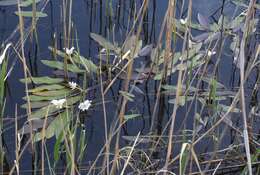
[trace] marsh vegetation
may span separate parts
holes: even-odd
[[[259,19],[260,3],[256,0],[137,0],[0,0],[0,38],[1,42],[0,67],[0,174],[122,174],[249,174],[260,174],[260,132],[259,121],[260,113],[259,104],[260,66]]]

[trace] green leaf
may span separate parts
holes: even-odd
[[[66,88],[65,87],[61,85],[57,84],[53,84],[49,85],[42,85],[33,89],[30,89],[29,92],[35,93],[33,92],[38,92],[46,90],[58,90]]]
[[[43,101],[45,102],[39,101],[35,101],[37,102],[31,102],[30,104],[30,108],[34,109],[39,108],[41,108],[48,105],[49,103],[49,101]],[[22,105],[21,104],[21,108],[27,108],[28,104],[26,103]]]
[[[59,90],[48,91],[34,92],[33,95],[42,96],[52,96],[67,95],[67,97],[69,93],[70,95],[71,89],[61,89]]]
[[[44,64],[52,68],[55,68],[60,70],[64,70],[64,64],[63,62],[46,60],[41,60],[43,64]],[[76,73],[81,73],[85,72],[85,70],[79,69],[76,65],[70,64],[66,65],[68,66],[68,71]]]
[[[136,97],[132,94],[124,91],[119,91],[120,94],[130,101],[133,101],[133,98]]]
[[[54,147],[54,160],[57,162],[60,156],[61,143],[62,143],[64,137],[63,136],[63,132],[61,132],[56,141]]]
[[[183,143],[182,146],[180,156],[180,175],[181,175],[185,174],[185,170],[188,162],[188,156],[189,156],[188,152],[188,148],[189,144],[187,143]]]
[[[22,11],[20,12],[21,16],[26,17],[33,17],[33,11]],[[36,12],[36,17],[39,18],[43,17],[47,17],[47,14],[42,12]],[[18,16],[19,16],[19,12],[17,11],[14,13]]]
[[[58,84],[64,81],[64,79],[60,78],[53,78],[46,76],[42,76],[44,77],[37,77],[27,78],[27,83],[31,83],[33,82],[35,84]],[[25,79],[21,79],[19,80],[23,83],[25,83]]]
[[[90,36],[93,40],[95,40],[98,44],[104,48],[114,51],[117,53],[119,53],[119,48],[118,48],[111,43],[111,42],[107,40],[103,37],[100,35],[93,33],[91,33]]]
[[[98,73],[98,67],[90,60],[82,56],[77,56],[75,60],[75,62],[79,63],[80,64],[84,67],[87,72]]]
[[[48,106],[46,106],[33,112],[31,116],[32,120],[34,118],[41,118],[45,117],[47,109],[48,109]],[[74,104],[78,102],[81,98],[81,96],[75,96],[73,97],[68,97],[66,100],[65,104],[69,107]],[[55,107],[55,106],[49,103],[50,105],[48,112],[49,115],[53,114],[55,112],[59,111],[60,109]]]
[[[33,4],[33,0],[27,0],[22,2],[21,3],[22,8],[23,7],[27,7]],[[41,1],[42,0],[35,0],[35,3],[37,3]]]
[[[65,111],[56,116],[54,120],[50,123],[45,132],[45,137],[48,139],[56,135],[58,139],[58,137],[62,132],[65,128],[67,125],[68,127],[68,122],[69,122],[71,118],[70,116],[69,118],[67,113],[70,113],[67,111]],[[44,139],[42,132],[38,132],[35,136],[34,142],[35,140],[36,142],[41,140]]]
[[[30,95],[29,97],[31,102],[47,101],[50,101],[56,99],[64,98],[67,96],[64,94],[60,95],[52,96],[44,96]],[[23,97],[23,101],[24,100],[28,99],[25,97],[27,96]]]
[[[140,114],[132,114],[128,115],[125,115],[124,118],[126,121],[133,119],[134,119],[141,116]]]
[[[18,4],[18,0],[0,0],[0,6],[6,6],[17,5]],[[26,7],[32,4],[34,2],[31,0],[21,0],[21,5],[22,7]],[[35,0],[36,3],[40,2],[42,0]]]

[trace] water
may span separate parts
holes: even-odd
[[[111,37],[114,34],[116,40],[120,43],[125,39],[126,33],[129,29],[128,17],[131,12],[131,4],[135,1],[112,1],[112,17],[109,11],[105,11],[107,6],[106,1],[77,0],[73,2],[72,18],[74,30],[74,37],[76,30],[78,38],[74,38],[74,45],[78,44],[81,55],[91,58],[93,62],[98,63],[97,56],[99,49],[98,45],[89,37],[91,32],[98,33],[102,35]],[[26,57],[31,59],[31,71],[34,76],[47,75],[51,75],[53,71],[40,63],[40,59],[51,59],[51,55],[48,48],[53,42],[54,34],[57,38],[58,44],[58,48],[62,49],[64,47],[62,44],[63,40],[62,33],[63,27],[60,18],[62,0],[50,0],[43,12],[48,13],[48,17],[40,19],[37,26],[39,45],[39,50],[35,50],[35,42],[31,43],[28,41],[25,47]],[[26,102],[21,99],[25,95],[23,84],[18,81],[23,78],[22,69],[22,65],[18,59],[15,64],[14,68],[8,80],[8,93],[7,104],[5,115],[5,124],[9,129],[5,132],[4,139],[9,150],[8,156],[10,163],[14,158],[14,129],[13,127],[15,106]],[[88,144],[85,162],[94,161],[104,143],[104,132],[103,113],[101,105],[97,105],[88,115],[84,115],[88,138]],[[136,99],[135,103],[129,103],[128,109],[136,110],[142,114],[142,118],[128,122],[125,128],[125,135],[136,135],[139,130],[144,134],[149,131],[151,114],[153,111],[152,107],[155,101],[155,93],[149,96],[141,96],[141,98]],[[149,3],[148,17],[145,21],[144,28],[146,27],[146,33],[142,32],[141,34],[144,44],[156,44],[168,3],[168,0],[162,0],[158,1],[154,0]],[[16,6],[0,7],[0,43],[5,42],[17,25],[18,21],[18,17],[13,14],[16,10]],[[199,0],[199,3],[194,1],[192,20],[196,22],[198,13],[208,16],[212,15],[222,4],[222,0]],[[113,123],[116,113],[117,103],[117,99],[113,99],[115,95],[111,90],[106,97],[113,102],[107,104],[108,113],[107,118],[109,124]],[[225,74],[231,74],[232,60],[226,55],[220,63],[221,72]],[[154,82],[148,82],[147,84],[139,87],[145,92],[154,92],[155,88]],[[24,169],[31,169],[30,156],[23,156],[22,163]],[[168,119],[172,107],[167,104],[165,107],[164,119]],[[229,86],[230,76],[220,76],[220,81]],[[234,9],[234,5],[229,4],[225,8],[224,13],[229,14]],[[101,102],[101,97],[96,93],[91,93],[87,96],[93,100],[96,96]],[[122,82],[117,82],[112,89],[116,92]],[[24,110],[18,107],[18,115],[21,116],[25,114]],[[50,149],[53,149],[54,139],[51,139],[48,143]],[[17,34],[16,36],[7,41],[16,43],[18,39]],[[21,117],[18,127],[22,127],[25,117]],[[178,117],[176,122],[178,127],[182,122],[182,117]],[[177,3],[177,16],[179,16],[181,3]],[[182,17],[186,17],[186,5]],[[10,63],[17,59],[16,57],[11,57]],[[189,122],[187,128],[192,128],[192,122]],[[185,111],[180,110],[178,114],[185,114]],[[141,4],[137,2],[137,10]],[[193,31],[195,35],[200,32]],[[209,21],[214,22],[213,17]],[[52,160],[53,155],[50,154]],[[181,49],[181,46],[176,47]],[[127,144],[123,141],[122,144]]]

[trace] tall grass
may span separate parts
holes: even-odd
[[[47,67],[54,70],[54,74],[33,77],[27,64],[31,61],[26,56],[26,45],[28,36],[32,45],[34,41],[39,48],[39,19],[45,16],[42,12],[49,0],[47,0],[40,10],[39,0],[32,0],[29,5],[31,12],[25,15],[22,2],[18,0],[16,4],[19,23],[19,42],[11,48],[22,65],[25,100],[25,104],[16,107],[12,126],[15,132],[15,160],[10,161],[5,148],[3,136],[5,129],[5,122],[6,80],[9,76],[7,59],[1,64],[0,87],[0,157],[1,173],[20,174],[24,173],[22,158],[29,158],[24,152],[31,150],[31,173],[36,174],[99,174],[201,174],[239,173],[252,175],[259,172],[259,143],[257,123],[256,119],[259,114],[258,103],[250,101],[252,95],[257,102],[258,84],[254,85],[253,90],[248,88],[252,79],[259,83],[259,76],[255,78],[259,65],[259,42],[251,49],[252,37],[256,32],[256,11],[259,11],[259,4],[252,0],[248,3],[237,1],[228,2],[223,0],[219,9],[212,15],[207,17],[200,13],[194,18],[194,0],[182,1],[169,0],[163,20],[151,25],[149,20],[155,21],[155,15],[150,12],[151,7],[155,8],[159,1],[144,0],[140,2],[134,1],[87,1],[91,15],[90,26],[91,33],[95,20],[99,20],[99,35],[96,31],[83,37],[77,30],[78,26],[74,22],[74,6],[76,2],[72,0],[61,0],[61,15],[58,20],[62,30],[60,38],[61,42],[57,44],[59,37],[57,33],[49,48],[52,58],[48,60],[39,60]],[[230,87],[221,79],[227,76],[221,70],[228,51],[231,64],[235,69],[235,83]],[[98,56],[82,56],[80,39],[89,35],[98,49]],[[89,124],[90,119],[97,120],[100,124],[98,128],[103,137],[93,139],[94,143],[88,139],[90,134]],[[225,8],[228,3],[236,4],[238,10],[246,11],[246,14],[239,14],[236,10],[231,18],[225,15]],[[94,160],[86,162],[91,151],[88,146],[96,143],[103,143]],[[26,121],[20,129],[19,107],[26,108]],[[10,162],[11,166],[8,171],[4,166]],[[152,42],[149,36],[155,35],[153,43],[143,43]],[[227,50],[226,45],[232,45]],[[127,11],[127,7],[134,7]],[[105,13],[106,19],[102,19]]]

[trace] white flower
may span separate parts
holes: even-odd
[[[189,39],[189,48],[192,48],[194,44],[195,46],[196,44],[196,43]]]
[[[66,101],[66,99],[62,99],[58,100],[52,100],[51,103],[52,104],[56,106],[57,109],[58,107],[60,110],[63,106],[63,105]]]
[[[247,14],[247,10],[243,11],[240,15],[242,16],[246,16]]]
[[[183,19],[180,19],[180,23],[183,25],[185,25],[187,22],[187,18]]]
[[[72,55],[75,49],[74,47],[69,48],[71,49],[65,48],[65,50],[66,54],[70,56],[71,55]]]
[[[78,108],[83,111],[88,110],[91,105],[91,102],[93,101],[89,100],[85,100],[85,101],[79,104]]]
[[[1,56],[0,54],[0,63],[1,65],[5,57],[6,53],[8,49],[12,44],[10,43],[8,43],[5,48],[2,54]]]
[[[216,52],[214,51],[209,50],[207,53],[207,54],[210,58],[211,56],[216,54]]]
[[[77,87],[77,83],[73,82],[69,82],[69,85],[72,90],[73,90]]]

